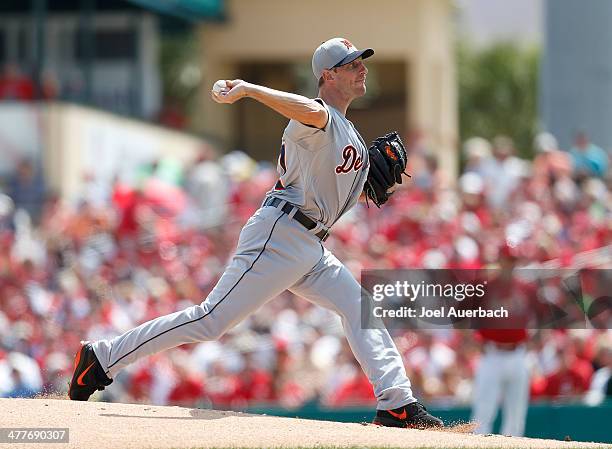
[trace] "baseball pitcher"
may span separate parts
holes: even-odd
[[[152,320],[113,339],[84,343],[76,355],[74,372],[69,391],[71,400],[87,400],[94,391],[104,389],[121,369],[143,357],[184,344],[216,339],[272,298],[287,289],[340,315],[350,347],[373,386],[377,407],[374,423],[385,426],[423,428],[442,427],[442,421],[432,415],[415,399],[400,355],[388,332],[380,329],[362,329],[360,314],[361,287],[349,271],[323,244],[337,220],[357,203],[362,194],[379,207],[387,201],[393,186],[401,182],[406,163],[405,149],[396,132],[377,139],[369,148],[345,114],[352,101],[365,94],[367,69],[363,61],[374,54],[373,49],[358,50],[348,39],[334,38],[323,43],[315,50],[312,60],[313,73],[319,84],[319,97],[312,99],[239,80],[222,80],[214,84],[211,95],[215,102],[228,105],[247,97],[254,99],[290,119],[283,134],[278,166],[279,179],[241,231],[236,252],[216,286],[202,303],[178,312]]]

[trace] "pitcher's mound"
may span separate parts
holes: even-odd
[[[110,449],[115,448],[222,448],[226,447],[245,448],[273,448],[348,447],[371,448],[391,447],[404,448],[557,448],[604,447],[603,444],[583,443],[496,436],[489,437],[449,432],[383,428],[370,425],[309,420],[195,409],[127,404],[92,402],[78,402],[54,399],[0,399],[1,428],[21,428],[44,427],[69,428],[69,444],[37,444],[30,447],[59,449],[64,448]],[[12,447],[26,447],[21,444]]]

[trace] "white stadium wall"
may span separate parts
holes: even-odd
[[[185,166],[197,157],[207,142],[194,136],[138,121],[80,106],[62,103],[49,103],[33,104],[7,103],[0,106],[0,175],[8,175],[20,158],[27,157],[42,165],[49,187],[67,200],[78,196],[83,173],[93,173],[100,182],[111,182],[115,175],[128,182],[134,181],[139,166],[170,155]]]

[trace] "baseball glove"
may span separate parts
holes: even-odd
[[[397,132],[391,132],[374,140],[372,144],[368,149],[370,165],[367,180],[364,186],[364,192],[366,196],[366,202],[370,198],[379,209],[381,205],[386,203],[393,192],[388,190],[397,184],[402,184],[402,174],[409,176],[405,172],[407,161],[406,151],[402,142]]]

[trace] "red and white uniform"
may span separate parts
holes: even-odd
[[[484,350],[476,370],[473,399],[472,420],[477,422],[476,432],[483,434],[492,433],[492,426],[501,404],[502,410],[502,425],[499,433],[505,435],[520,436],[524,434],[525,421],[529,400],[529,373],[526,346],[529,335],[525,328],[509,328],[527,325],[530,308],[535,291],[528,285],[513,281],[496,280],[491,286],[496,295],[495,302],[509,305],[510,317],[505,319],[500,325],[510,327],[506,329],[481,328],[476,333],[476,337],[482,341]],[[494,327],[490,322],[488,327]]]

